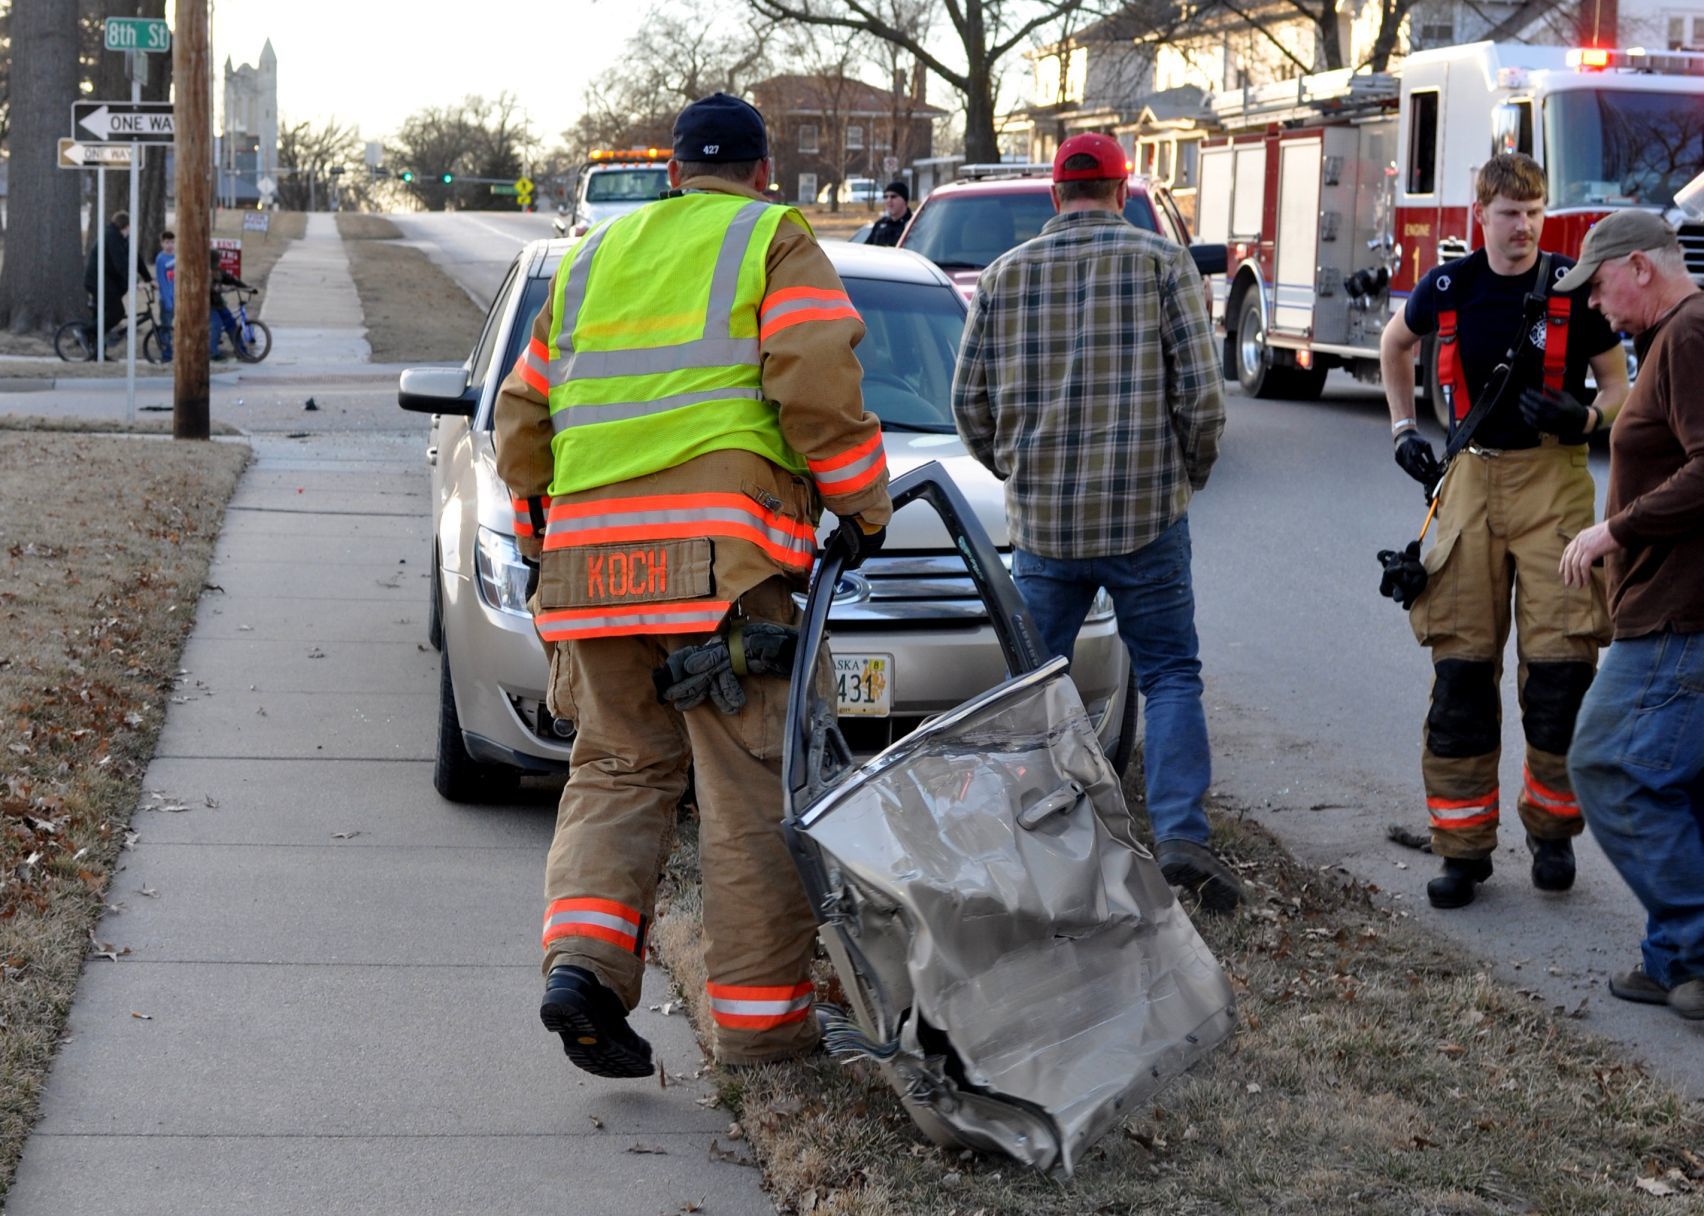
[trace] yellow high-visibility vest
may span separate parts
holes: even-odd
[[[777,407],[762,395],[758,313],[766,290],[765,257],[779,224],[790,216],[808,229],[797,210],[729,194],[702,192],[659,200],[594,229],[565,257],[553,284],[553,322],[544,356],[553,439],[553,497],[654,474],[715,450],[739,449],[753,452],[794,473],[806,473],[807,463],[783,438]]]

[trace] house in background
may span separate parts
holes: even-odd
[[[1114,134],[1128,151],[1135,169],[1167,182],[1193,225],[1200,144],[1216,128],[1209,102],[1215,94],[1287,80],[1328,68],[1320,29],[1288,0],[1249,0],[1244,4],[1185,6],[1173,28],[1155,31],[1145,18],[1114,15],[1031,53],[1032,92],[1028,103],[1004,116],[1000,125],[1002,156],[1015,161],[1049,162],[1060,141],[1082,130]],[[1660,46],[1670,49],[1704,49],[1704,0],[1417,0],[1390,39],[1390,67],[1411,51],[1485,40],[1557,45]],[[1334,34],[1346,65],[1367,65],[1378,49],[1382,8],[1378,0],[1340,0]]]
[[[892,87],[884,90],[851,77],[822,75],[778,75],[756,83],[749,90],[753,104],[763,113],[769,132],[775,184],[794,202],[815,202],[820,191],[853,178],[870,178],[880,185],[902,174],[902,167],[931,155],[934,123],[947,112],[926,102],[923,73],[919,67],[908,81],[898,72]]]

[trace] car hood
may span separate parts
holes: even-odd
[[[954,481],[997,547],[1008,547],[1003,485],[967,452],[956,435],[893,431],[884,434],[890,479],[930,461],[938,461]],[[474,473],[477,483],[479,521],[483,526],[504,534],[513,534],[513,512],[510,497],[496,471],[492,432],[482,430],[475,445]],[[915,503],[897,513],[888,530],[885,546],[889,551],[948,551],[954,547],[937,514],[925,504]],[[826,513],[818,535],[826,538],[835,528],[834,516]]]
[[[634,211],[645,205],[650,200],[592,203],[583,204],[584,220],[594,226],[605,221]]]

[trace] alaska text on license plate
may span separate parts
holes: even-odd
[[[842,715],[889,716],[891,703],[891,656],[883,654],[843,654],[834,656],[834,665],[838,713]]]

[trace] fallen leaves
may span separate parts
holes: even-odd
[[[88,940],[92,948],[91,955],[103,957],[115,962],[131,953],[128,947],[119,948],[109,943],[100,942],[94,929],[90,928],[88,932]]]

